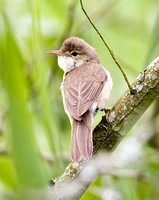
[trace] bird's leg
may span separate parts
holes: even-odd
[[[112,107],[106,107],[108,108],[103,107],[105,108],[101,108],[100,111],[104,111],[105,113],[110,112],[111,108]]]

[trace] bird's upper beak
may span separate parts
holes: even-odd
[[[70,57],[70,55],[66,53],[62,53],[58,50],[50,50],[45,53],[61,56],[65,56]]]

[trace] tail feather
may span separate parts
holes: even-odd
[[[89,112],[88,112],[83,115],[83,119],[80,121],[76,121],[78,120],[73,119],[72,128],[72,137],[71,154],[72,160],[76,161],[77,162],[82,158],[86,160],[87,159],[91,158],[92,154],[92,123],[93,117],[91,113]]]
[[[71,142],[71,157],[73,161],[77,162],[81,159],[81,155],[79,149],[77,141],[76,132],[77,128],[77,124],[75,120],[73,120],[72,127]]]
[[[93,148],[92,135],[92,128],[91,131],[89,135],[90,139],[88,139],[88,148],[87,146],[88,149],[88,154],[90,159],[92,156]]]
[[[77,141],[80,153],[83,159],[84,157],[85,161],[87,159],[89,159],[89,152],[88,154],[89,150],[88,148],[89,142],[88,136],[89,132],[88,134],[88,129],[86,125],[83,120],[82,121],[78,121],[77,124],[77,133],[76,131],[77,137]]]

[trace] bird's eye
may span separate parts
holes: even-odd
[[[79,54],[75,51],[73,51],[72,54],[74,57],[78,55]]]

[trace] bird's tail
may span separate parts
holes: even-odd
[[[92,154],[93,145],[92,144],[92,129],[93,115],[88,110],[83,116],[81,121],[80,121],[73,119],[72,124],[72,131],[71,136],[72,134],[71,149],[71,156],[73,161],[77,162],[82,158],[86,160],[90,158],[91,158]]]

